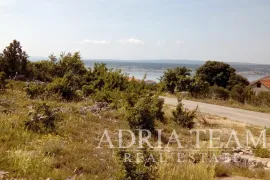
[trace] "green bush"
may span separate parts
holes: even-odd
[[[121,92],[117,93],[116,91],[104,90],[106,89],[100,91],[96,91],[96,93],[92,95],[92,99],[98,102],[104,102],[111,103],[116,101],[117,95],[119,99],[120,93]]]
[[[64,77],[65,78],[56,78],[49,84],[48,84],[46,88],[48,92],[56,94],[58,94],[65,100],[75,100],[77,98],[76,91],[77,90],[72,89],[72,87],[67,84],[69,84],[69,80],[68,79]]]
[[[164,120],[164,113],[163,111],[164,99],[160,98],[155,98],[153,99],[153,103],[152,107],[153,105],[153,110],[155,114],[155,118],[162,121]]]
[[[246,92],[245,87],[244,87],[240,85],[235,85],[232,89],[230,93],[232,99],[233,99],[241,103],[245,103],[246,97],[247,99]]]
[[[128,114],[126,118],[129,123],[131,129],[135,130],[136,129],[145,129],[149,130],[153,132],[155,129],[155,121],[154,121],[158,113],[157,113],[159,110],[160,109],[155,107],[157,107],[155,103],[157,97],[151,97],[150,95],[143,98],[139,99],[135,106],[130,108]]]
[[[220,163],[218,164],[216,164],[215,169],[215,177],[229,177],[232,173],[231,167],[229,165]]]
[[[6,80],[5,82],[6,76],[7,75],[3,72],[0,72],[0,91],[3,91],[5,89],[6,85]]]
[[[57,120],[59,120],[59,116],[55,113],[57,112],[53,112],[50,106],[49,106],[44,103],[45,104],[37,104],[34,109],[34,111],[30,113],[31,117],[32,118],[26,121],[25,122],[26,129],[39,133],[49,133],[54,132],[56,125]]]
[[[55,70],[56,67],[55,64],[50,61],[42,60],[43,61],[33,62],[29,62],[27,66],[28,75],[29,79],[33,80],[37,80],[45,82],[50,82],[56,77]]]
[[[196,116],[197,109],[190,111],[184,108],[183,103],[182,105],[181,99],[178,99],[178,104],[175,111],[174,109],[172,112],[174,121],[183,127],[191,129],[194,125],[194,119]]]
[[[226,88],[229,90],[232,90],[234,86],[238,85],[244,88],[248,86],[249,85],[249,81],[244,77],[238,74],[233,73],[233,75],[232,73],[229,79],[228,84]]]
[[[122,179],[129,180],[127,179],[134,180],[153,180],[157,179],[157,169],[156,162],[151,159],[153,158],[150,158],[150,154],[146,148],[145,147],[142,151],[143,156],[141,160],[137,164],[136,159],[136,155],[135,153],[127,152],[129,153],[131,157],[131,161],[125,161],[125,153],[128,153],[124,150],[120,151],[118,154],[122,162],[124,167],[124,171]]]
[[[230,92],[226,89],[218,86],[214,86],[213,88],[212,86],[212,92],[215,99],[228,100],[230,97]]]
[[[36,98],[42,95],[46,90],[45,88],[47,87],[44,85],[35,84],[31,84],[27,87],[26,88],[26,92],[29,97],[33,99],[34,98]]]
[[[195,77],[192,82],[189,88],[189,91],[192,97],[198,98],[201,97],[199,98],[204,98],[208,96],[209,94],[210,87],[208,82],[204,81],[197,77]]]
[[[266,106],[270,107],[270,92],[263,92],[263,91],[259,93],[256,98],[258,102],[259,100],[260,104],[260,105],[265,106]]]
[[[93,86],[91,85],[85,85],[82,87],[83,95],[86,97],[95,93],[95,90]]]
[[[270,151],[266,148],[262,148],[261,146],[257,146],[257,147],[253,149],[253,151],[255,155],[256,156],[262,158],[270,158]]]

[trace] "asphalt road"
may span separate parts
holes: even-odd
[[[198,102],[186,100],[182,100],[183,103],[186,109],[194,109],[198,106],[199,112],[215,115],[222,117],[225,117],[229,119],[253,125],[265,127],[270,127],[270,114],[251,111],[234,108],[216,105]],[[165,104],[176,106],[177,104],[177,99],[175,98],[160,96],[165,100]]]

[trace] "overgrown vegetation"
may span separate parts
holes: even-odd
[[[253,149],[255,156],[263,158],[270,158],[270,151],[266,148],[260,147],[262,146],[257,146],[257,147]]]
[[[31,115],[31,118],[26,121],[25,124],[25,125],[28,131],[29,130],[39,133],[51,133],[55,131],[56,126],[56,122],[60,120],[60,118],[58,114],[57,114],[58,112],[53,111],[48,105],[44,103],[45,104],[39,104],[35,105],[35,106],[31,112],[29,112],[29,115]]]
[[[260,92],[257,96],[249,86],[248,80],[242,76],[236,73],[234,68],[233,68],[228,64],[221,62],[211,61],[207,61],[205,64],[196,70],[196,74],[193,76],[190,75],[191,70],[189,70],[184,67],[179,67],[165,71],[163,76],[161,79],[161,85],[164,91],[172,93],[179,92],[188,92],[190,98],[208,102],[209,103],[217,103],[217,101],[225,101],[217,104],[230,105],[230,101],[234,101],[234,104],[240,103],[241,104],[247,104],[248,108],[246,109],[255,110],[260,109],[258,110],[265,112],[270,112],[270,110],[265,110],[270,108],[270,102],[269,104],[270,92]],[[244,106],[239,104],[238,108],[242,108]]]
[[[197,109],[191,111],[184,108],[183,103],[182,105],[181,99],[178,99],[178,104],[175,111],[174,109],[173,113],[172,111],[173,115],[174,121],[180,125],[185,128],[189,128],[189,129],[193,128],[194,124],[194,118],[196,117],[196,113]]]
[[[59,59],[52,54],[47,61],[32,62],[28,61],[27,53],[23,51],[19,41],[14,40],[3,52],[0,56],[0,112],[0,170],[9,172],[8,178],[27,179],[45,179],[50,178],[58,180],[67,179],[136,179],[140,180],[155,179],[162,179],[205,180],[212,179],[219,174],[230,174],[225,170],[206,163],[168,164],[159,164],[147,158],[152,150],[146,148],[142,149],[143,161],[139,163],[124,161],[123,156],[124,150],[119,155],[111,153],[111,149],[97,149],[97,140],[102,130],[106,129],[112,133],[112,138],[118,138],[114,132],[118,129],[147,129],[155,134],[157,128],[166,129],[162,137],[162,143],[166,144],[167,133],[174,128],[178,129],[182,136],[186,137],[188,129],[197,126],[197,111],[186,110],[180,100],[175,110],[168,109],[169,112],[164,112],[164,101],[158,97],[161,89],[173,93],[181,91],[187,91],[195,98],[213,98],[226,100],[230,97],[243,103],[240,95],[244,94],[249,97],[243,102],[253,103],[259,102],[265,105],[269,105],[268,93],[263,93],[256,96],[249,90],[242,91],[241,87],[246,86],[245,79],[235,74],[233,70],[225,64],[209,63],[192,78],[190,70],[182,67],[166,71],[159,85],[147,85],[144,80],[129,79],[127,74],[123,74],[120,70],[108,69],[105,64],[96,64],[90,68],[86,68],[79,53],[61,53]],[[208,72],[209,64],[213,65],[215,73],[211,73],[211,80],[207,77],[203,76],[204,72]],[[102,109],[98,104],[106,104],[106,108]],[[219,73],[220,69],[225,71],[227,73]],[[226,85],[220,82],[226,79]],[[150,142],[157,137],[150,137]],[[230,78],[222,77],[229,74]],[[259,154],[265,154],[261,149]]]

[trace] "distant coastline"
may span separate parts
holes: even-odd
[[[178,66],[184,66],[192,70],[193,74],[197,68],[203,65],[207,61],[199,60],[172,60],[168,59],[150,60],[133,60],[103,59],[101,60],[87,59],[83,61],[87,67],[92,67],[96,63],[105,63],[108,68],[119,69],[126,73],[131,77],[133,76],[138,79],[142,79],[146,75],[146,80],[153,80],[158,82],[164,71],[169,68],[174,68]],[[242,75],[247,78],[250,82],[268,75],[270,74],[270,65],[266,64],[260,64],[241,62],[226,62],[236,69],[237,73]],[[30,57],[30,61],[48,60],[48,58],[40,57]]]
[[[195,60],[196,61],[182,60],[176,60],[174,63],[173,60],[166,62],[159,60],[155,61],[151,60],[144,61],[140,61],[132,60],[134,61],[114,60],[102,60],[98,61],[90,60],[84,60],[85,66],[92,67],[96,63],[105,63],[108,68],[119,69],[126,73],[131,77],[133,76],[138,79],[142,79],[146,75],[146,80],[153,80],[158,82],[164,71],[169,68],[174,68],[178,66],[184,66],[192,70],[194,75],[196,69],[205,63],[205,61],[201,61]],[[270,74],[270,65],[265,65],[245,63],[228,63],[235,68],[237,72],[247,78],[250,82]]]

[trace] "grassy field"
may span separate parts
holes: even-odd
[[[0,170],[9,172],[8,178],[22,178],[32,180],[51,178],[55,180],[62,180],[71,177],[84,180],[101,179],[122,179],[124,171],[123,164],[116,155],[116,151],[110,150],[105,148],[101,149],[96,149],[100,137],[105,129],[115,133],[117,129],[129,129],[128,123],[124,119],[125,113],[125,109],[111,110],[97,114],[89,113],[81,113],[82,108],[93,104],[92,99],[85,99],[79,102],[65,102],[50,100],[45,101],[50,107],[61,109],[61,118],[56,125],[56,132],[47,134],[36,133],[25,129],[25,121],[30,118],[29,112],[36,103],[45,102],[38,99],[29,99],[23,89],[25,85],[23,82],[13,82],[6,91],[5,93],[0,95],[0,114]],[[203,180],[210,180],[215,178],[216,170],[215,165],[203,163],[192,164],[194,163],[181,164],[169,161],[169,163],[160,163],[157,167],[156,179]],[[260,128],[252,127],[239,123],[213,116],[199,114],[196,120],[195,128],[223,128],[223,137],[225,143],[229,135],[229,130],[233,128],[241,133],[241,141],[244,141],[245,129],[247,128],[252,129],[253,133],[258,135]],[[176,129],[183,141],[183,145],[196,140],[190,137],[189,130],[179,127],[171,118],[171,110],[175,107],[165,106],[165,121],[156,121],[156,128],[164,129],[164,139],[169,139],[171,130]],[[230,167],[230,171],[229,175],[243,176],[253,178],[259,178],[270,179],[270,174],[261,169],[253,171],[234,167]],[[206,134],[204,138],[205,145],[208,141],[208,136]],[[4,113],[6,109],[10,113]],[[118,135],[114,133],[113,137]]]

